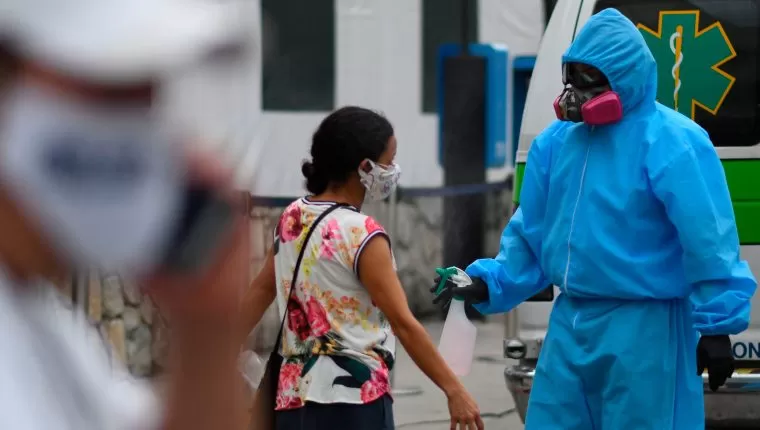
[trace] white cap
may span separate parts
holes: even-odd
[[[96,82],[111,82],[126,83],[151,79],[199,61],[216,50],[242,45],[247,35],[236,2],[214,0],[11,0],[0,6],[0,35],[4,36],[19,54],[67,74]]]

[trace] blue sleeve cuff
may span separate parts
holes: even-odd
[[[479,259],[468,266],[464,271],[472,278],[478,278],[487,284],[489,291],[489,301],[476,304],[472,306],[479,312],[484,315],[504,312],[497,307],[493,306],[494,302],[498,302],[501,295],[501,292],[496,288],[494,288],[496,281],[488,270],[488,268],[498,263],[493,259]]]
[[[513,309],[528,298],[539,292],[541,288],[548,284],[544,278],[539,267],[535,264],[524,267],[519,267],[517,271],[505,261],[494,259],[480,259],[467,266],[466,273],[473,278],[479,278],[487,284],[489,291],[489,301],[473,306],[480,312],[484,314],[491,314],[507,312]],[[516,255],[514,261],[520,260]]]
[[[748,328],[751,314],[751,301],[756,289],[757,283],[746,261],[740,261],[732,267],[730,276],[723,279],[714,279],[697,283],[694,288],[690,297],[694,310],[694,328],[704,335],[732,335],[740,333]]]

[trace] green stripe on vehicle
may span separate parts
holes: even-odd
[[[760,160],[754,159],[728,159],[722,161],[733,203],[739,237],[741,245],[755,245],[760,244]]]
[[[760,202],[760,160],[754,159],[727,159],[722,161],[733,202],[748,201]]]
[[[519,204],[520,193],[521,191],[521,187],[525,171],[525,163],[517,163],[515,173],[513,184],[513,202],[515,205]]]
[[[760,245],[760,160],[754,159],[749,160],[729,159],[722,161],[733,204],[740,241],[741,245]],[[520,197],[520,191],[525,171],[525,163],[518,163],[515,172],[513,202],[519,205]]]

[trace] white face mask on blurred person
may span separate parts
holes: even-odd
[[[180,205],[183,181],[178,149],[151,117],[150,107],[133,108],[93,105],[62,97],[51,91],[28,85],[19,85],[5,99],[0,108],[0,179],[7,190],[37,224],[60,254],[76,267],[95,267],[105,270],[141,274],[156,264],[165,250],[166,234]]]

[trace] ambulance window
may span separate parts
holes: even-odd
[[[752,146],[760,142],[760,86],[758,82],[758,41],[760,34],[760,0],[597,0],[595,12],[610,7],[617,8],[639,27],[658,63],[658,101],[692,118],[708,131],[715,146]],[[682,61],[674,73],[677,51]],[[680,28],[685,29],[680,37],[676,30]],[[699,32],[693,31],[696,22]],[[718,63],[717,71],[712,68]]]
[[[437,109],[437,73],[436,69],[438,52],[440,45],[448,43],[460,43],[462,37],[461,0],[422,0],[422,113],[435,113]],[[465,4],[468,8],[468,17],[467,26],[469,40],[474,43],[478,43],[478,14],[477,1],[469,1]]]
[[[334,109],[335,99],[335,23],[334,0],[261,0],[262,29],[262,110],[289,111],[330,111]]]

